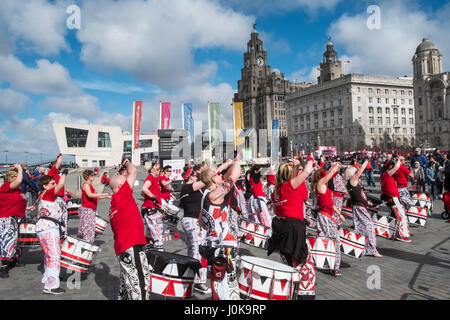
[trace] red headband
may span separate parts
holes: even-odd
[[[183,174],[183,179],[186,180],[190,175],[192,171],[192,168],[189,168],[185,174],[184,176]]]
[[[323,169],[322,169],[320,173],[320,179],[321,179],[327,175],[327,171]]]

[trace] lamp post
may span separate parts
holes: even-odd
[[[25,163],[28,164],[27,158],[28,156],[28,151],[25,151]]]
[[[8,150],[4,150],[5,154],[5,162],[7,165],[8,161],[7,155],[9,151]]]

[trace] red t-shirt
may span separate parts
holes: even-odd
[[[307,199],[308,195],[305,183],[304,183],[294,190],[292,186],[291,181],[289,181],[280,186],[277,198],[275,198],[275,192],[272,197],[275,204],[275,212],[276,216],[281,217],[293,218],[301,220],[304,220],[303,209],[303,202]]]
[[[167,186],[165,186],[161,183],[164,181],[170,181],[170,179],[165,176],[160,176],[158,179],[160,186],[160,188],[161,198],[167,201],[171,200],[170,199],[170,192],[167,188]]]
[[[42,197],[42,200],[48,201],[50,202],[54,202],[56,200],[55,187],[52,188],[46,191],[45,192]]]
[[[88,197],[86,193],[83,188],[82,193],[82,206],[85,208],[89,208],[95,211],[97,210],[97,208],[98,198],[92,198]],[[95,190],[93,186],[89,184],[91,193],[95,193]],[[84,185],[83,186],[84,188]]]
[[[109,215],[111,225],[114,235],[114,249],[117,256],[122,252],[136,245],[145,245],[146,241],[144,233],[144,225],[137,205],[133,197],[133,191],[126,180],[117,193],[113,194],[111,201],[111,205]]]
[[[59,170],[55,167],[57,166],[53,166],[49,171],[47,174],[47,175],[52,176],[55,180],[56,184],[58,184],[60,179]],[[64,191],[64,187],[62,187],[60,191],[56,194],[59,196],[64,196],[65,192]]]
[[[387,171],[382,174],[380,178],[381,188],[382,194],[386,195],[390,197],[395,197],[400,198],[396,182],[392,176],[389,176],[388,171]]]
[[[266,177],[268,185],[276,185],[275,175],[267,175]]]
[[[5,182],[0,188],[0,218],[5,218],[14,216],[17,217],[24,217],[26,208],[26,201],[20,192],[20,187],[13,189],[10,188],[11,182]]]
[[[156,197],[160,205],[161,203],[161,194],[159,181],[160,177],[156,177],[156,178],[149,174],[145,181],[150,181],[151,185],[149,189],[152,194]],[[144,208],[156,208],[159,206],[154,205],[153,201],[146,195],[144,193],[144,202],[142,206]]]
[[[401,164],[399,168],[395,174],[393,176],[394,180],[396,181],[398,189],[399,188],[407,188],[408,184],[408,176],[410,173],[410,171],[405,165]]]
[[[334,203],[332,199],[332,194],[331,190],[327,188],[326,193],[322,194],[316,191],[317,199],[317,205],[320,212],[324,213],[329,216],[333,216],[333,209]]]
[[[256,184],[253,180],[253,178],[250,178],[250,182],[252,190],[252,193],[254,197],[266,197],[266,195],[263,190],[263,185],[261,181],[261,180]]]

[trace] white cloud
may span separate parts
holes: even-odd
[[[333,37],[334,47],[344,47],[346,56],[351,62],[348,68],[354,72],[382,76],[395,76],[412,75],[412,64],[411,60],[417,47],[425,36],[437,45],[443,55],[447,66],[450,59],[450,44],[447,40],[448,36],[447,31],[450,27],[450,21],[448,17],[450,13],[450,3],[443,7],[435,14],[422,11],[410,1],[384,1],[379,4],[381,15],[381,30],[371,30],[367,28],[366,22],[369,16],[366,12],[352,16],[345,14],[329,27],[329,32]]]
[[[259,15],[278,14],[284,14],[284,13],[296,10],[303,10],[311,14],[316,14],[319,10],[323,9],[328,11],[334,9],[341,0],[267,0],[221,0],[220,2],[242,11],[247,12],[255,12]]]
[[[0,53],[11,53],[18,47],[23,50],[36,52],[43,55],[56,54],[61,50],[70,50],[70,49],[64,38],[67,29],[65,25],[66,16],[64,2],[51,3],[45,0],[2,0],[0,3]]]
[[[29,104],[32,101],[29,97],[22,93],[9,89],[0,89],[0,113],[7,114],[15,113],[23,110],[25,105]]]
[[[82,28],[77,32],[77,36],[82,45],[81,60],[93,69],[103,71],[113,71],[118,69],[130,73],[139,80],[171,89],[195,83],[201,83],[215,75],[217,71],[217,64],[211,61],[201,62],[194,61],[195,50],[219,47],[234,50],[243,50],[251,29],[252,18],[237,13],[213,1],[199,0],[174,0],[166,1],[152,0],[148,1],[128,0],[111,1],[102,0],[96,1],[82,2]]]
[[[23,64],[24,63],[11,54],[7,56],[0,56],[0,80],[2,80],[10,83],[12,87],[28,92],[42,94],[63,94],[67,95],[78,94],[81,92],[79,88],[71,82],[70,76],[67,70],[62,65],[57,62],[52,63],[45,59],[36,60],[36,67],[30,68]]]

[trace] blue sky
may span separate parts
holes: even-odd
[[[329,34],[342,60],[351,60],[344,71],[391,77],[412,75],[411,58],[423,37],[427,36],[437,45],[444,57],[444,69],[449,70],[450,45],[448,41],[450,6],[448,2],[436,1],[417,1],[269,0],[240,1],[236,0],[171,0],[167,1],[117,0],[78,1],[58,0],[5,0],[0,2],[0,162],[4,161],[4,150],[9,150],[9,160],[22,158],[25,151],[30,153],[28,157],[40,158],[40,152],[51,155],[58,152],[51,124],[55,121],[119,125],[125,130],[130,130],[132,99],[144,100],[143,118],[143,131],[148,132],[156,128],[160,100],[172,102],[173,127],[181,126],[179,111],[181,101],[194,103],[194,119],[203,121],[206,129],[206,101],[221,102],[223,128],[231,128],[231,99],[236,89],[243,63],[243,55],[254,22],[268,52],[268,65],[282,71],[287,79],[301,81],[315,81],[315,68],[320,62]],[[68,30],[66,22],[70,15],[65,10],[74,3],[80,7],[81,29]],[[369,5],[379,5],[381,22],[380,30],[369,30],[365,24],[370,15],[366,11]]]

